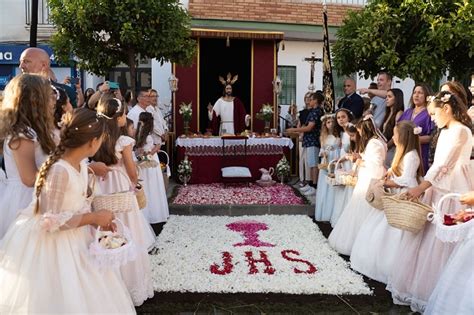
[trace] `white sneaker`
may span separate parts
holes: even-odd
[[[302,193],[306,196],[311,196],[316,194],[316,189],[312,187],[309,188],[312,188]]]
[[[307,184],[307,185],[300,188],[298,189],[302,192],[305,192],[309,190],[311,188],[313,188],[311,186]]]

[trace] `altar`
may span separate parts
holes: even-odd
[[[191,184],[205,184],[221,182],[221,169],[224,150],[227,153],[231,152],[241,158],[243,163],[245,161],[251,172],[253,181],[259,179],[261,174],[259,170],[261,168],[275,167],[279,160],[293,148],[293,143],[290,138],[280,137],[274,137],[248,138],[246,147],[245,140],[237,140],[233,141],[232,145],[226,143],[224,148],[221,137],[179,137],[176,141],[178,159],[178,163],[187,155],[192,164]]]

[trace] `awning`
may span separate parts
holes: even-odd
[[[192,28],[192,37],[211,38],[222,38],[245,39],[253,39],[276,40],[282,40],[284,37],[284,32],[264,31],[242,30],[236,30],[214,29],[196,28]]]

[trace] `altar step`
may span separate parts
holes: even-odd
[[[314,216],[314,205],[309,204],[299,205],[223,205],[183,205],[169,204],[169,213],[175,215],[194,215],[217,216],[232,216],[255,215],[264,215],[268,214],[279,215],[307,215]]]

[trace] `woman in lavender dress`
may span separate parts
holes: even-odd
[[[416,84],[413,90],[410,102],[412,108],[406,109],[398,121],[409,120],[422,129],[421,133],[419,135],[420,139],[423,168],[424,174],[428,170],[429,150],[431,135],[435,127],[434,123],[433,123],[427,110],[427,97],[433,94],[431,89],[426,84]]]

